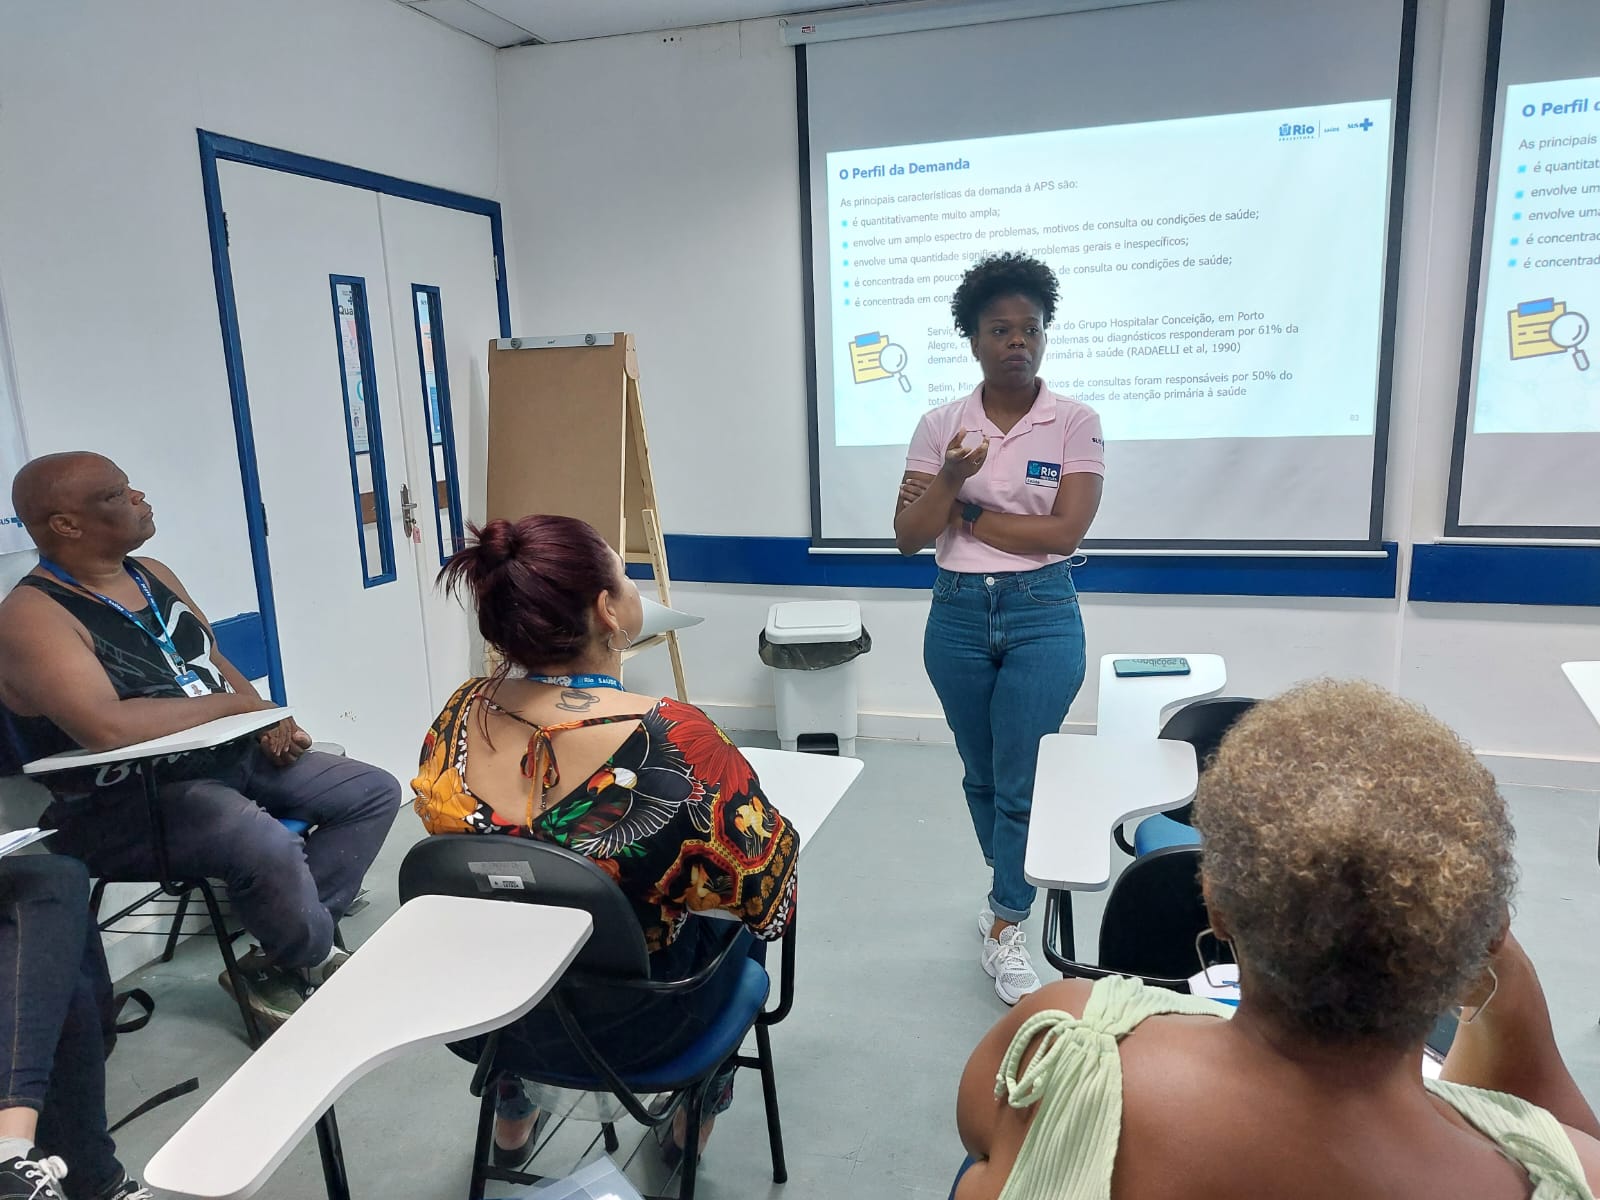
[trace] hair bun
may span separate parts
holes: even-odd
[[[473,531],[476,544],[472,547],[480,570],[491,571],[498,568],[515,557],[522,548],[524,540],[522,532],[516,524],[504,519],[496,519]]]
[[[594,643],[592,610],[600,593],[619,588],[616,556],[594,528],[576,517],[533,513],[513,522],[501,518],[470,528],[470,542],[443,566],[439,577],[453,596],[468,591],[477,610],[479,631],[489,645],[500,651],[505,661],[536,671],[569,662]]]

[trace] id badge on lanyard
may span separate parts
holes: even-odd
[[[195,698],[202,697],[212,694],[210,686],[191,668],[175,676],[175,681],[183,690],[187,696]]]

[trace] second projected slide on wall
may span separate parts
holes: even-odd
[[[1473,430],[1477,433],[1559,433],[1600,432],[1600,338],[1592,337],[1592,324],[1600,319],[1600,77],[1510,86],[1504,103],[1505,119],[1492,198],[1493,226],[1486,248],[1487,269]]]
[[[1097,408],[1109,441],[1373,435],[1380,350],[1390,151],[1390,102],[1376,101],[829,153],[827,275],[836,445],[904,445],[923,411],[966,394],[980,378],[968,346],[953,331],[949,299],[966,268],[986,254],[1014,249],[1041,258],[1057,272],[1062,290],[1042,375],[1054,389]]]

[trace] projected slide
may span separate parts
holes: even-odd
[[[826,156],[829,251],[828,291],[835,445],[904,446],[922,412],[967,393],[980,377],[967,345],[952,332],[949,299],[965,268],[985,253],[1021,249],[1051,264],[1061,280],[1061,297],[1042,374],[1054,389],[1095,406],[1111,441],[1373,435],[1379,363],[1389,160],[1390,102],[1374,101],[830,153]],[[1551,283],[1520,299],[1566,294]]]
[[[1487,263],[1473,428],[1475,433],[1559,433],[1600,432],[1600,341],[1591,330],[1600,317],[1600,77],[1510,86],[1504,104],[1505,118],[1492,199],[1494,225],[1485,250]]]

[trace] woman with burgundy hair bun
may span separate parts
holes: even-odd
[[[628,693],[619,679],[622,653],[641,632],[642,603],[621,559],[591,526],[572,517],[537,515],[475,527],[468,545],[449,560],[440,576],[452,592],[471,597],[483,638],[503,659],[495,675],[464,682],[436,718],[423,744],[414,807],[430,833],[496,834],[545,840],[589,857],[616,880],[640,918],[656,979],[686,977],[714,957],[725,939],[709,921],[688,919],[691,914],[724,909],[745,924],[752,957],[784,933],[794,905],[798,836],[765,798],[753,769],[720,728],[698,709],[676,700]],[[737,952],[713,981],[687,996],[653,998],[614,1026],[589,1029],[619,1070],[692,1044],[720,1011],[741,967]],[[494,1160],[517,1167],[531,1158],[540,1118],[518,1079],[499,1080]],[[547,1041],[529,1033],[556,1071],[585,1069],[554,1022]],[[732,1068],[708,1092],[702,1143],[714,1116],[731,1102]],[[660,1126],[666,1157],[681,1155],[687,1114],[681,1111],[672,1127]]]

